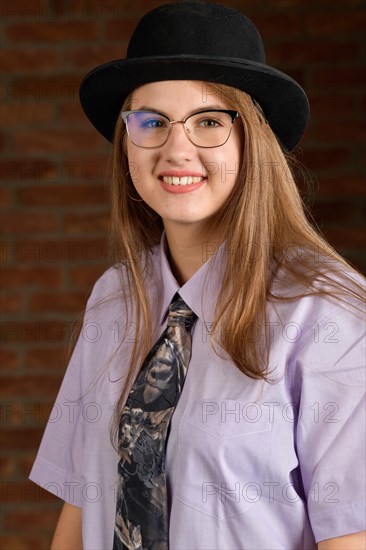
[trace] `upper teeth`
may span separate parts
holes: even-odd
[[[202,176],[198,177],[186,176],[182,177],[168,176],[163,176],[163,181],[168,184],[173,185],[188,185],[202,181],[204,179]]]

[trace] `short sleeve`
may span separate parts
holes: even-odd
[[[309,327],[309,337],[298,358],[294,372],[296,376],[301,377],[301,390],[296,442],[303,484],[307,500],[309,518],[316,542],[365,530],[365,347],[365,323],[360,315],[339,306],[329,305],[326,317]]]

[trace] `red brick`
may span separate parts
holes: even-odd
[[[92,239],[76,239],[60,240],[56,239],[31,241],[21,241],[17,242],[15,247],[10,246],[10,251],[5,251],[3,255],[11,260],[16,259],[18,263],[25,264],[33,264],[37,263],[52,264],[58,264],[61,262],[67,262],[72,263],[82,261],[90,265],[94,265],[101,262],[105,262],[108,256],[108,243],[106,238],[96,237]],[[9,243],[11,246],[15,243]]]
[[[78,69],[85,68],[86,70],[90,70],[96,66],[115,60],[125,58],[127,51],[127,46],[126,42],[118,43],[119,44],[97,45],[93,45],[86,47],[79,47],[67,50],[65,59],[68,64]]]
[[[99,185],[92,185],[77,184],[69,186],[61,185],[39,186],[30,186],[26,188],[18,190],[17,197],[20,204],[31,206],[72,206],[99,205],[107,202],[107,196],[106,187]]]
[[[3,346],[0,350],[0,362],[2,370],[13,371],[19,369],[19,354],[18,350],[8,349]]]
[[[45,22],[22,24],[9,24],[7,31],[7,35],[14,43],[18,44],[23,42],[40,43],[51,43],[64,44],[70,41],[92,41],[98,39],[98,25],[94,23],[75,21],[58,21],[50,23]]]
[[[7,426],[9,430],[12,426],[17,429],[21,426],[34,426],[39,425],[44,426],[52,414],[52,420],[57,421],[59,414],[57,408],[54,408],[54,402],[33,402],[28,400],[23,400],[8,398],[7,401],[3,400],[1,412],[2,414],[2,423],[3,427]]]
[[[32,313],[80,313],[85,307],[87,297],[84,293],[68,292],[63,294],[35,293],[30,296],[29,303],[29,311]]]
[[[364,120],[351,121],[347,120],[340,122],[334,120],[319,120],[316,125],[315,134],[320,142],[324,141],[328,143],[337,142],[347,143],[352,142],[359,142],[364,144],[366,135]]]
[[[16,397],[28,397],[33,399],[38,398],[47,398],[48,401],[53,401],[60,387],[60,376],[32,376],[13,377],[3,377],[1,387],[1,397],[7,399],[13,399]]]
[[[3,187],[1,188],[0,189],[0,208],[3,209],[11,205],[12,203],[12,191]]]
[[[42,232],[50,232],[55,231],[58,227],[58,221],[55,213],[40,211],[36,213],[16,211],[15,210],[11,213],[2,214],[2,229],[3,233],[23,234],[22,233],[28,234]]]
[[[22,415],[21,410],[22,406],[21,402],[14,399],[8,399],[6,400],[2,400],[1,409],[1,418],[2,426],[12,427],[20,426],[22,423]]]
[[[33,180],[41,182],[45,181],[54,183],[56,181],[62,179],[63,170],[63,166],[61,163],[51,162],[45,159],[41,159],[31,158],[33,159],[15,158],[17,159],[5,160],[0,164],[0,178],[5,182],[17,181],[26,182]]]
[[[50,493],[38,485],[28,480],[26,481],[6,481],[1,484],[1,502],[5,504],[15,503],[19,504],[56,503],[60,500],[58,497]]]
[[[21,1],[7,0],[2,0],[0,6],[0,10],[1,18],[4,22],[8,22],[15,19],[19,19],[22,21],[26,20],[27,18],[31,18],[32,20],[36,17],[40,17],[44,14],[48,4],[48,0],[27,0],[26,3]]]
[[[6,457],[5,456],[0,458],[0,475],[2,480],[9,480],[14,479],[16,471],[16,458]]]
[[[28,451],[32,449],[38,449],[40,442],[44,432],[44,428],[33,428],[27,427],[29,428],[14,429],[14,428],[5,430],[4,428],[0,433],[1,448],[5,448],[9,451]]]
[[[304,149],[303,156],[300,160],[307,167],[311,170],[324,170],[332,168],[333,169],[344,165],[350,158],[351,154],[350,150],[342,147],[336,148],[334,147],[325,149],[319,147],[315,148],[308,148]]]
[[[137,25],[137,21],[127,20],[120,19],[122,20],[108,22],[107,24],[106,35],[108,40],[116,40],[120,44],[126,41],[126,46],[129,39]],[[125,54],[120,56],[125,58]]]
[[[15,535],[3,535],[0,539],[0,546],[5,550],[28,550],[32,549],[43,550],[49,550],[51,542],[51,535],[47,537],[46,535],[35,535],[31,536],[25,535]]]
[[[97,0],[73,0],[70,4],[65,2],[65,0],[53,0],[52,5],[55,12],[59,17],[61,15],[68,18],[75,18],[86,20],[97,21],[102,17],[122,17],[123,19],[132,17],[136,12],[142,15],[141,8],[138,12],[140,2],[137,0],[125,0],[121,1],[111,0],[103,0],[103,5]]]
[[[364,228],[347,227],[341,226],[343,227],[337,227],[328,228],[324,229],[324,233],[327,238],[331,243],[334,246],[339,249],[358,249],[356,248],[364,249],[366,244],[365,233]]]
[[[70,340],[70,335],[73,327],[73,323],[67,323],[64,321],[50,320],[48,321],[31,321],[27,322],[3,321],[0,326],[0,342],[7,344],[32,344],[36,345],[51,344],[62,344]]]
[[[366,24],[366,13],[364,9],[351,11],[347,10],[338,11],[327,10],[326,13],[318,13],[305,16],[305,23],[307,31],[311,34],[332,35],[351,33],[353,36],[355,32],[360,31],[364,32]]]
[[[43,427],[51,416],[54,422],[59,418],[59,411],[57,407],[55,407],[53,401],[46,402],[33,402],[28,400],[19,400],[9,399],[2,402],[2,425],[7,427],[9,429],[12,427],[18,429],[21,427],[35,427],[38,425]]]
[[[9,141],[8,136],[4,133],[0,133],[0,151],[4,151],[8,147]],[[1,82],[0,85],[1,87]]]
[[[36,456],[37,452],[35,451],[31,452],[27,453],[28,452],[23,452],[18,465],[19,466],[22,477],[28,479],[29,475],[34,463]],[[43,492],[42,488],[41,490],[40,488],[41,492]]]
[[[316,119],[323,118],[331,118],[342,119],[352,117],[352,115],[356,115],[358,117],[363,108],[362,101],[357,95],[347,94],[335,95],[335,94],[323,96],[316,96],[313,94],[311,98],[311,117]]]
[[[105,212],[74,214],[65,215],[65,230],[67,234],[103,233],[108,232],[110,216],[109,210]]]
[[[65,0],[52,0],[52,11],[55,17],[68,19],[68,20],[76,18],[79,20],[88,16],[88,18],[96,18],[99,13],[97,9],[96,10],[98,2],[93,1],[91,2],[83,0],[74,0],[71,2],[65,2]]]
[[[363,90],[364,86],[365,71],[363,67],[341,67],[333,66],[335,67],[318,69],[313,71],[313,82],[325,93],[325,87],[331,87],[338,91],[340,89],[347,88],[347,89],[359,87]]]
[[[149,0],[149,7],[151,4],[152,7],[146,8],[146,2],[139,0],[125,0],[122,2],[117,2],[114,0],[106,0],[106,9],[114,16],[115,20],[123,19],[124,20],[138,20],[149,10],[155,8],[154,0]],[[169,3],[176,0],[168,0]]]
[[[298,2],[302,3],[306,6],[313,4],[315,9],[311,8],[308,13],[311,13],[315,11],[313,10],[318,10],[323,8],[323,10],[325,10],[329,9],[329,5],[335,6],[333,0],[328,0],[328,5],[325,1],[322,7],[321,3],[319,6],[319,0],[287,0],[287,2],[297,1]],[[347,8],[350,6],[359,7],[357,6],[362,6],[364,4],[364,0],[344,0],[343,5]],[[278,1],[282,1],[280,0],[276,0],[276,2]]]
[[[330,201],[318,201],[310,208],[315,219],[321,226],[336,223],[340,225],[350,222],[357,216],[357,205],[351,200],[343,200],[339,201],[334,200]]]
[[[141,8],[144,12],[148,11],[150,9],[154,9],[155,7],[159,7],[161,4],[159,0],[138,0],[138,3]],[[227,5],[232,5],[236,2],[240,2],[240,0],[227,0],[225,3],[229,4]],[[175,0],[168,0],[167,4],[168,3],[173,1]],[[149,7],[152,6],[151,8]]]
[[[78,130],[44,129],[40,131],[20,131],[15,134],[13,140],[14,148],[17,153],[22,152],[27,154],[52,153],[73,153],[75,150],[91,152],[97,152],[102,150],[105,146],[106,140],[95,132]]]
[[[176,1],[174,0],[168,0],[168,2],[163,2],[160,0],[140,0],[139,5],[143,11],[143,13],[147,13],[146,12],[162,5],[162,3],[168,3]],[[239,9],[243,7],[243,0],[225,0],[225,4],[229,5],[229,6],[238,8]],[[257,4],[259,0],[252,0],[248,2],[248,6],[250,7],[252,3]]]
[[[20,75],[18,73],[41,73],[51,71],[49,70],[55,71],[56,68],[59,68],[62,61],[61,52],[55,51],[48,49],[47,52],[34,48],[29,48],[1,50],[0,59],[2,70],[4,73]]]
[[[76,102],[63,102],[61,101],[58,106],[59,111],[59,115],[65,124],[71,127],[78,127],[81,125],[86,127],[90,129],[90,122],[87,118],[80,104]]]
[[[48,161],[44,159],[12,159],[4,162],[0,165],[2,181],[15,181],[20,180],[28,183],[32,179],[36,182],[43,182],[52,183],[53,189],[56,183],[65,183],[73,185],[79,181],[85,183],[99,183],[104,187],[107,180],[108,160],[108,156],[80,157],[74,157],[67,155],[65,162]],[[90,123],[86,123],[90,128]]]
[[[52,370],[59,368],[64,370],[67,363],[67,352],[66,348],[60,348],[52,345],[51,347],[40,347],[28,349],[26,354],[25,363],[25,368],[31,370],[46,369],[48,372],[52,364]]]
[[[103,156],[85,157],[75,157],[69,156],[63,165],[63,171],[68,182],[73,184],[79,180],[85,183],[99,183],[104,186],[107,180],[108,168],[108,155]]]
[[[10,314],[19,313],[23,308],[23,296],[17,292],[17,294],[13,293],[9,293],[5,294],[0,294],[0,309],[3,315],[6,314]]]
[[[1,95],[4,103],[12,102],[16,100],[27,103],[38,103],[45,104],[49,103],[54,104],[61,100],[72,102],[77,102],[80,84],[81,80],[84,75],[66,73],[62,75],[57,74],[50,76],[36,76],[18,77],[15,79],[3,81],[1,85]]]
[[[320,197],[360,197],[364,198],[366,191],[365,180],[363,176],[351,175],[343,174],[345,175],[338,175],[324,176],[320,179],[319,188],[317,195]]]
[[[18,530],[20,525],[26,525],[28,534],[38,532],[43,533],[49,529],[51,525],[56,525],[59,515],[59,509],[43,509],[42,513],[35,509],[21,509],[19,506],[16,511],[12,510],[8,512],[5,510],[4,519],[4,528],[8,530]]]
[[[73,285],[86,288],[91,288],[97,280],[109,266],[106,263],[105,265],[98,266],[82,266],[71,269],[71,280]]]
[[[37,104],[27,103],[11,103],[1,110],[1,121],[3,128],[9,128],[20,127],[32,125],[50,123],[54,117],[55,109],[53,104],[49,103]]]
[[[253,13],[250,17],[259,30],[261,34],[266,40],[271,37],[277,38],[280,36],[293,37],[293,35],[300,35],[302,28],[302,21],[298,14],[291,12],[272,13],[266,14],[262,12],[258,13]],[[272,49],[271,47],[267,53],[270,58]]]
[[[62,281],[62,273],[60,267],[36,267],[24,265],[18,265],[15,267],[7,267],[3,266],[1,270],[1,283],[3,287],[8,288],[26,287],[41,288],[60,288]],[[20,260],[22,259],[21,255],[21,243],[15,243],[16,247],[12,250],[11,257],[16,256]]]
[[[275,4],[275,8],[280,10],[281,9],[286,10],[291,8],[295,8],[297,9],[303,5],[308,5],[313,0],[276,0]],[[150,2],[148,1],[150,0],[146,0],[146,3]]]
[[[286,65],[292,63],[298,65],[304,63],[311,63],[312,65],[325,62],[334,62],[335,58],[337,62],[348,61],[352,61],[359,56],[360,46],[357,42],[350,43],[338,42],[330,42],[300,41],[282,43],[271,47],[269,56],[272,63],[277,64]]]

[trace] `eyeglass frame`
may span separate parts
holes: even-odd
[[[239,118],[239,111],[223,109],[207,109],[190,114],[183,120],[171,120],[168,116],[156,111],[144,109],[140,110],[134,110],[122,111],[120,115],[125,124],[127,133],[130,140],[135,146],[146,149],[155,149],[161,147],[167,143],[172,131],[172,125],[178,123],[182,123],[184,128],[185,134],[191,143],[197,147],[204,148],[214,148],[223,146],[227,142],[230,137],[235,120]],[[221,145],[207,146],[198,145],[192,141],[187,128],[185,124],[188,119],[199,114],[209,113],[212,112],[228,113],[231,118],[231,126],[226,140]],[[132,139],[129,133],[127,119],[129,115],[134,113],[152,113],[166,118],[170,124],[168,132],[163,143],[157,146],[147,147],[141,145],[137,145]]]

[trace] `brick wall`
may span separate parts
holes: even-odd
[[[3,550],[39,549],[48,548],[60,505],[56,498],[26,480],[66,365],[67,342],[76,317],[82,310],[93,283],[108,264],[108,180],[107,173],[108,143],[94,131],[83,115],[78,102],[78,84],[87,71],[100,63],[125,56],[128,37],[142,14],[163,1],[88,0],[4,0],[0,8],[4,28],[1,93],[3,99],[1,146],[3,155],[1,200],[2,242],[2,381],[1,437],[2,503],[1,529]],[[362,270],[366,270],[362,216],[364,212],[364,89],[363,85],[365,8],[363,0],[314,1],[310,0],[228,0],[223,3],[239,8],[253,19],[261,31],[267,47],[268,62],[294,76],[308,92],[312,111],[311,122],[297,155],[310,170],[317,194],[310,202],[314,216],[327,238]]]

